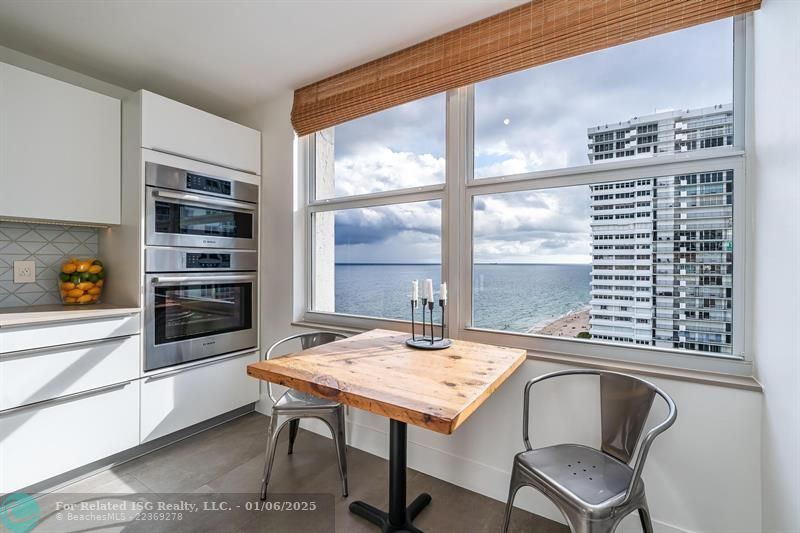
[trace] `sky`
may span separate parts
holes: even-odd
[[[482,178],[589,164],[586,129],[670,109],[686,109],[732,103],[732,20],[723,20],[515,73],[475,84],[475,178]],[[440,94],[335,126],[335,196],[387,191],[444,182],[445,94]],[[589,186],[575,186],[556,189],[478,196],[474,205],[474,256],[476,262],[521,263],[589,263]],[[340,211],[335,214],[336,262],[406,262],[435,263],[440,262],[441,206],[439,201]]]

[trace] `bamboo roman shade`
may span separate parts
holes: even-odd
[[[304,135],[404,103],[497,76],[617,45],[752,11],[760,7],[761,0],[535,0],[296,90],[291,119],[297,135]]]

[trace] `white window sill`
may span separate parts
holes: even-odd
[[[653,364],[614,360],[604,358],[528,350],[528,359],[549,362],[577,367],[616,371],[663,379],[669,379],[687,382],[745,390],[756,392],[762,392],[762,385],[753,377],[702,370],[677,368]],[[305,328],[356,334],[366,331],[366,329],[349,326],[340,326],[304,320],[292,321],[293,326]]]

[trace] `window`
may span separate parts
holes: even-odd
[[[442,189],[444,178],[444,95],[436,95],[319,132],[313,136],[313,167],[310,237],[313,264],[311,268],[310,307],[311,311],[392,319],[408,319],[408,308],[405,299],[398,297],[411,279],[433,279],[437,287],[441,277]],[[364,195],[373,195],[372,200],[363,201]]]
[[[719,21],[519,72],[409,104],[337,127],[330,140],[309,139],[314,150],[311,211],[310,319],[345,325],[381,325],[335,318],[346,314],[407,321],[410,280],[420,279],[446,280],[451,287],[448,313],[452,336],[542,350],[693,366],[685,356],[715,355],[720,366],[743,358],[743,277],[744,173],[743,150],[733,129],[741,124],[741,78],[734,79],[735,66],[743,60],[744,19]],[[370,154],[384,154],[380,164],[356,162],[376,159]],[[445,124],[452,153],[444,154]],[[401,161],[387,172],[384,161]],[[397,176],[370,182],[368,176]],[[371,172],[351,173],[354,168],[375,169]],[[733,362],[724,369],[741,371]]]
[[[687,141],[706,137],[708,132],[719,128],[731,136],[733,129],[733,21],[728,19],[564,60],[479,83],[475,85],[474,134],[474,176],[478,178],[511,175],[583,165],[597,161],[610,162],[662,153],[674,153],[676,141],[680,152]],[[704,139],[702,148],[724,145],[715,134],[713,139]],[[626,148],[637,153],[618,152],[614,149]]]
[[[315,165],[314,195],[317,200],[440,184],[444,183],[445,96],[440,94],[357,119],[317,133],[315,137],[316,152]]]
[[[732,355],[732,308],[730,300],[733,278],[733,256],[731,251],[733,204],[733,170],[664,176],[646,180],[632,179],[611,184],[585,185],[474,196],[473,205],[473,325],[482,328],[573,337],[583,334],[597,340],[616,339],[621,342],[680,349],[692,338],[694,349]],[[642,220],[597,220],[590,214],[597,206],[596,189],[608,185],[626,187],[630,184],[649,188],[657,199],[664,202],[661,208],[648,207]],[[643,267],[653,276],[615,274],[613,286],[604,281],[613,277],[594,271],[598,266],[609,267],[611,272],[623,272],[622,268]],[[720,183],[702,193],[702,201],[683,201],[696,195],[695,181]],[[623,252],[637,246],[651,245],[660,239],[654,254],[631,254]],[[711,235],[701,253],[696,252],[695,240]],[[701,318],[695,313],[709,308],[716,311],[713,319]],[[606,306],[605,301],[636,302],[631,306]],[[634,237],[633,230],[650,229],[646,237]],[[634,293],[655,293],[655,298],[634,297]],[[593,243],[610,239],[620,244],[612,246]],[[613,203],[610,207],[628,209],[630,204]],[[700,289],[714,298],[697,298]]]

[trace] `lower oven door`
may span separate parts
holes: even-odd
[[[146,276],[145,343],[144,371],[150,371],[227,353],[257,347],[257,274],[227,275],[212,275],[203,273],[181,275],[150,275]]]

